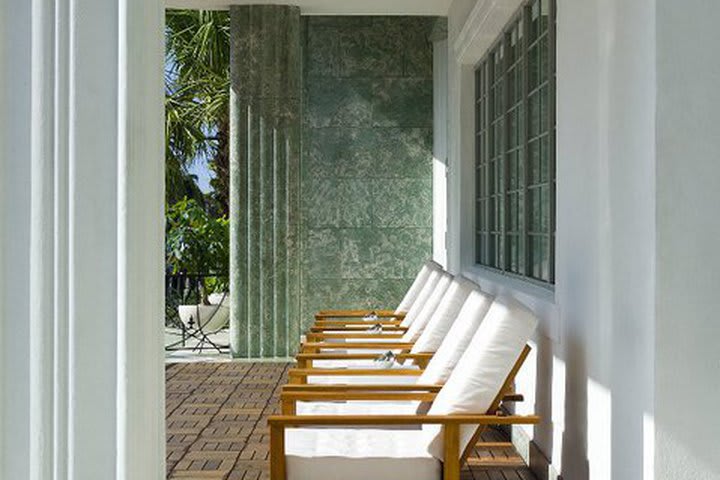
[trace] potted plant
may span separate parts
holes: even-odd
[[[213,218],[194,200],[185,198],[168,208],[166,215],[166,264],[169,273],[176,275],[199,276],[199,294],[196,303],[179,305],[178,310],[181,321],[186,325],[193,323],[195,327],[202,325],[209,331],[223,327],[229,317],[228,284],[229,248],[229,222],[225,217]]]

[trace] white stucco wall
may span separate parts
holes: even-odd
[[[654,413],[655,257],[655,45],[654,0],[620,1],[558,1],[557,62],[558,86],[556,286],[551,291],[489,272],[473,266],[473,223],[472,68],[520,2],[515,0],[501,2],[456,0],[450,7],[450,126],[451,163],[449,225],[449,265],[475,279],[488,291],[513,295],[533,309],[541,319],[531,363],[521,375],[519,388],[528,398],[520,411],[537,411],[545,420],[541,426],[528,432],[552,463],[552,468],[566,479],[632,479],[653,478],[654,449],[652,422]],[[463,27],[473,21],[477,28]]]
[[[0,65],[8,68],[0,68],[0,247],[0,345],[0,478],[27,478],[30,440],[30,417],[25,407],[29,404],[29,328],[27,317],[29,306],[29,258],[28,251],[30,240],[30,111],[31,94],[30,83],[30,32],[22,28],[30,22],[31,4],[26,1],[0,2],[0,18],[13,19],[0,27]],[[14,445],[28,446],[23,449],[12,449]]]
[[[433,44],[433,176],[433,260],[442,265],[447,265],[447,250],[446,246],[447,230],[447,172],[448,144],[447,140],[448,124],[448,40],[444,39],[436,39]]]
[[[716,50],[720,42],[720,3],[698,0],[673,1],[657,0],[657,70],[658,88],[657,131],[657,321],[656,408],[655,423],[657,434],[656,470],[658,479],[720,479],[720,353],[717,343],[720,338],[720,297],[717,290],[720,285],[720,219],[717,210],[720,205],[720,103],[720,64]]]

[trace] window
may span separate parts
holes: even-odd
[[[520,9],[493,46],[479,63],[475,73],[476,107],[476,263],[490,268],[549,284],[554,284],[555,211],[555,0],[530,0]]]

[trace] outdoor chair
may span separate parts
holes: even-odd
[[[401,480],[459,480],[461,465],[477,441],[483,429],[490,425],[537,424],[540,417],[505,414],[500,407],[504,397],[512,393],[514,379],[529,352],[527,344],[538,322],[530,312],[511,300],[496,300],[445,384],[438,392],[415,391],[405,392],[369,392],[333,396],[351,400],[378,401],[411,400],[423,403],[423,408],[411,412],[401,409],[394,413],[380,414],[300,415],[286,414],[269,417],[271,480],[331,479],[360,480],[371,478]],[[328,401],[329,394],[295,393],[293,399]],[[287,395],[283,405],[288,412]]]
[[[311,331],[306,334],[306,341],[310,342],[325,341],[338,341],[347,342],[368,340],[372,341],[395,340],[403,339],[407,341],[414,341],[421,333],[451,284],[454,278],[450,273],[444,272],[432,272],[430,278],[406,316],[400,324],[392,330],[387,326],[380,323],[370,322],[366,325],[364,330],[339,330],[334,327],[327,327],[321,331]],[[377,326],[377,331],[370,331]]]
[[[326,339],[328,344],[339,347],[330,353],[309,354],[301,353],[296,357],[299,367],[336,368],[351,366],[358,367],[376,367],[381,364],[377,361],[378,355],[391,350],[398,353],[397,361],[424,366],[437,350],[450,329],[471,292],[480,290],[477,284],[461,276],[454,277],[438,302],[428,303],[418,319],[401,338],[389,338],[379,334],[369,338],[359,339],[353,335],[336,344],[337,339]],[[390,345],[396,342],[412,344],[407,353],[391,348],[376,350],[359,350],[351,348],[358,342],[363,343],[383,342]],[[434,306],[432,313],[429,309]],[[349,347],[343,352],[345,346]],[[320,343],[324,339],[318,339]]]
[[[389,325],[399,325],[417,302],[418,298],[429,280],[434,277],[433,272],[443,272],[444,268],[430,259],[423,266],[398,306],[393,309],[358,309],[354,310],[348,309],[322,310],[316,313],[315,318],[316,325],[321,326],[350,327],[355,326],[364,327],[368,324],[363,318],[368,317],[372,318],[374,322],[385,323]]]
[[[409,354],[398,354],[399,359],[424,360],[425,366],[420,362],[400,368],[374,368],[351,366],[344,368],[318,368],[314,364],[327,359],[328,354],[301,354],[297,356],[298,368],[290,369],[288,373],[289,384],[411,384],[436,385],[444,383],[467,347],[494,302],[492,297],[476,289],[472,289],[456,315],[448,316],[449,320],[445,335],[428,338],[431,332],[425,331],[423,341],[412,346]],[[416,350],[422,343],[437,351],[433,354],[424,354]],[[342,354],[335,354],[335,359],[342,359]],[[435,348],[439,339],[440,345]]]
[[[414,316],[415,320],[405,332],[400,333],[380,331],[376,332],[328,332],[308,334],[299,349],[299,354],[328,352],[341,353],[360,353],[377,356],[388,351],[396,353],[433,353],[442,341],[470,291],[479,290],[477,285],[463,277],[453,278],[450,274],[443,272],[443,277],[436,285],[435,291],[428,293],[429,298],[420,312]],[[332,362],[325,362],[328,366]]]

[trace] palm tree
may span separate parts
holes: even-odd
[[[187,167],[198,157],[205,157],[216,174],[213,183],[216,206],[220,214],[228,214],[229,140],[229,83],[230,29],[228,11],[168,10],[166,16],[166,155],[169,198],[179,193],[177,189],[186,184],[178,178],[187,173]]]

